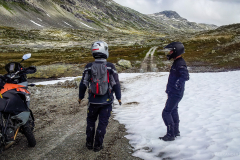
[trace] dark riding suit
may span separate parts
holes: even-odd
[[[111,116],[112,108],[112,104],[114,99],[113,94],[115,91],[115,95],[118,100],[122,99],[121,98],[121,94],[120,85],[118,77],[118,74],[115,67],[112,63],[107,62],[106,66],[108,71],[110,75],[113,75],[113,77],[116,83],[112,88],[112,89],[111,93],[108,92],[104,95],[94,95],[91,93],[89,93],[89,97],[88,98],[89,100],[87,118],[87,126],[86,131],[87,139],[86,139],[88,143],[92,143],[92,145],[94,141],[94,137],[95,135],[95,140],[94,147],[97,147],[102,146],[103,141],[105,133],[106,133],[106,128],[108,124],[109,117]],[[91,69],[92,63],[88,63],[85,68],[79,88],[79,99],[83,99],[86,91],[87,87],[84,82],[84,81],[88,81],[91,79],[86,79],[85,76],[87,74],[91,75]],[[98,115],[99,117],[99,121],[96,132],[96,136],[95,133],[95,123],[97,119]],[[95,62],[98,63],[104,63],[102,62],[107,60],[100,60],[96,59]]]
[[[168,94],[168,98],[164,110],[163,108],[162,117],[164,122],[166,126],[177,127],[178,130],[179,121],[178,108],[178,104],[181,100],[183,96],[184,93],[185,81],[189,80],[189,75],[186,63],[182,57],[175,59],[174,61],[170,71],[170,74],[168,79],[168,83],[166,89],[166,93]]]

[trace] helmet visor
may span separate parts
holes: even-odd
[[[165,52],[169,52],[173,50],[173,48],[164,48],[163,51]]]

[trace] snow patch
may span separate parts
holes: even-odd
[[[174,141],[170,142],[163,142],[157,138],[166,134],[166,127],[163,122],[161,115],[163,109],[167,98],[165,91],[169,73],[167,72],[145,73],[123,73],[119,74],[119,78],[122,83],[123,90],[122,97],[122,106],[115,105],[113,109],[114,119],[125,125],[128,135],[126,135],[134,149],[133,156],[139,157],[146,160],[173,159],[192,159],[196,160],[215,159],[213,160],[222,159],[236,160],[240,159],[240,153],[239,149],[240,139],[239,133],[240,129],[239,116],[240,118],[240,85],[237,83],[240,78],[240,71],[235,71],[231,72],[207,73],[190,73],[190,80],[186,82],[184,97],[179,104],[180,126],[181,136]],[[58,82],[63,82],[67,80],[72,80],[77,77],[68,77],[52,81],[35,83],[38,85],[54,84]],[[114,103],[118,104],[116,100]]]
[[[94,29],[94,28],[89,26],[82,22],[79,22],[82,24],[90,28]]]
[[[31,22],[38,26],[43,27],[43,26],[37,23],[32,20],[30,20]]]
[[[83,76],[79,76],[77,77],[68,77],[60,78],[56,80],[51,80],[49,81],[37,82],[33,84],[38,85],[46,85],[55,84],[59,82],[64,82],[68,80],[70,81],[75,79],[76,78],[80,78]]]
[[[49,14],[45,14],[49,17],[51,16]]]
[[[235,71],[231,72],[211,73],[190,73],[190,80],[186,82],[184,97],[179,104],[180,128],[181,136],[174,141],[170,142],[161,141],[158,137],[166,135],[166,127],[163,122],[162,117],[162,111],[165,106],[167,98],[165,91],[169,73],[165,72],[136,74],[130,73],[119,74],[120,79],[123,83],[124,92],[122,94],[122,106],[115,105],[113,112],[116,120],[125,125],[128,135],[126,135],[134,149],[133,156],[139,157],[146,160],[173,159],[192,159],[196,160],[211,159],[240,159],[240,153],[239,149],[240,139],[239,133],[240,129],[239,117],[240,117],[240,86],[237,82],[240,80],[240,71]]]
[[[71,27],[74,27],[68,23],[64,21],[63,20],[64,23]]]

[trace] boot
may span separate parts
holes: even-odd
[[[93,143],[89,142],[86,142],[86,147],[90,150],[94,149],[93,148]]]
[[[174,133],[175,137],[180,136],[179,125],[179,123],[175,123],[174,126]]]
[[[101,144],[100,146],[94,146],[94,152],[98,152],[104,148]]]
[[[167,134],[163,137],[159,137],[159,139],[166,141],[174,141],[175,139],[174,129],[174,125],[168,125],[167,128]]]

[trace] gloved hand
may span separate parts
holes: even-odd
[[[179,89],[180,91],[181,87],[179,80],[177,80],[175,84],[175,87],[178,91]]]
[[[118,100],[120,107],[122,103],[121,100]]]
[[[78,103],[80,104],[81,103],[81,99],[78,99]]]

